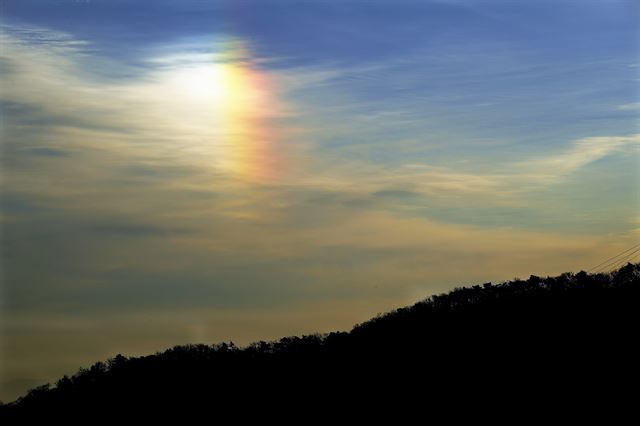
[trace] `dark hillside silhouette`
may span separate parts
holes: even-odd
[[[489,283],[455,290],[379,316],[356,326],[351,331],[286,338],[270,342],[259,341],[241,349],[232,343],[178,346],[150,356],[128,358],[121,355],[59,380],[55,385],[44,385],[0,409],[1,418],[42,417],[48,419],[126,418],[132,410],[138,415],[160,417],[170,413],[208,413],[212,420],[227,415],[240,419],[285,417],[293,409],[305,409],[309,413],[351,411],[375,415],[379,411],[419,409],[438,411],[447,403],[470,410],[468,403],[483,401],[486,407],[518,404],[533,413],[555,403],[566,406],[570,399],[581,401],[583,411],[594,401],[601,405],[613,401],[624,407],[628,385],[637,386],[640,265],[629,264],[609,274],[566,273],[556,277],[519,279],[496,285]],[[448,417],[456,418],[455,410]]]

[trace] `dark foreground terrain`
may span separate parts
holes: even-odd
[[[179,346],[150,356],[128,358],[121,355],[50,384],[31,390],[27,395],[0,408],[0,421],[34,418],[81,421],[90,424],[109,419],[124,422],[140,416],[150,418],[198,413],[212,423],[225,418],[291,423],[294,412],[305,411],[307,418],[295,417],[300,425],[312,422],[317,415],[344,411],[370,418],[383,413],[421,412],[424,416],[443,415],[453,420],[459,415],[473,416],[475,410],[504,412],[506,408],[519,407],[516,424],[554,406],[571,407],[583,414],[606,407],[612,416],[637,405],[638,339],[640,280],[640,264],[630,264],[608,274],[567,273],[556,277],[515,280],[494,286],[489,283],[451,291],[377,317],[344,332],[284,338],[274,342],[257,342],[241,349],[230,343]]]

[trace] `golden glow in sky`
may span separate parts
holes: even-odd
[[[216,164],[225,172],[238,179],[256,183],[275,179],[278,166],[277,155],[278,133],[269,118],[280,108],[275,92],[274,83],[267,73],[257,68],[251,61],[247,47],[239,40],[224,41],[217,49],[220,53],[214,56],[212,62],[191,64],[179,67],[166,76],[165,87],[170,87],[169,96],[179,96],[188,109],[195,111],[197,116],[206,120],[205,128],[214,129],[215,160]],[[202,117],[202,111],[207,111],[207,117]]]

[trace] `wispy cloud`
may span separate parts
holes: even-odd
[[[625,136],[603,136],[582,138],[571,142],[569,148],[562,152],[539,158],[535,158],[514,164],[513,169],[523,176],[529,185],[550,185],[558,183],[568,175],[592,163],[615,153],[632,153],[637,155],[640,144],[640,134]]]
[[[146,342],[136,347],[144,352],[174,343],[178,337],[245,340],[322,328],[344,328],[377,312],[453,286],[532,273],[552,273],[586,267],[624,248],[637,234],[637,205],[618,186],[637,171],[628,164],[636,157],[640,135],[585,128],[573,133],[558,125],[556,101],[565,106],[583,99],[578,82],[559,99],[531,92],[544,79],[555,81],[562,72],[540,75],[545,66],[529,67],[503,53],[510,43],[493,43],[497,53],[481,65],[483,49],[424,47],[405,61],[389,57],[375,63],[375,52],[367,52],[367,61],[355,61],[343,50],[339,58],[307,63],[283,54],[297,51],[288,45],[275,60],[264,43],[257,58],[251,55],[252,44],[233,37],[181,40],[147,49],[133,64],[105,55],[95,44],[61,32],[13,26],[4,30],[1,58],[3,233],[6,307],[11,313],[7,327],[15,331],[10,363],[21,368],[52,345],[49,330],[60,336],[77,329],[80,319],[92,318],[91,333],[79,334],[96,349],[72,362],[73,366],[109,355],[112,348],[89,334],[121,336],[127,327],[109,323],[110,317],[126,318],[142,326],[127,340]],[[549,116],[549,127],[561,130],[539,134],[540,123],[522,112],[534,111],[540,118],[549,104],[556,108]],[[267,164],[277,171],[270,179],[251,179],[247,170],[229,165],[259,169]],[[174,328],[164,339],[152,334],[157,320]],[[616,208],[600,211],[593,199],[607,194]],[[217,92],[219,81],[225,81],[238,96]],[[604,189],[579,180],[591,172]],[[224,40],[238,42],[235,52],[223,51]],[[216,66],[235,65],[230,76]],[[596,168],[602,162],[612,162],[604,171]],[[79,347],[78,340],[70,339],[68,347]],[[579,110],[588,118],[593,110]]]
[[[640,102],[633,102],[635,103],[630,103],[619,105],[618,105],[616,109],[622,111],[636,111],[640,110]]]

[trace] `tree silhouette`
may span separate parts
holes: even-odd
[[[498,284],[487,283],[453,290],[378,316],[355,326],[351,331],[283,338],[274,342],[258,341],[240,349],[231,342],[177,346],[149,356],[127,358],[121,354],[58,380],[56,384],[36,387],[13,403],[0,405],[0,420],[61,419],[119,420],[128,412],[161,420],[166,413],[201,413],[221,420],[226,415],[264,421],[277,408],[281,416],[291,410],[336,413],[346,410],[375,417],[378,412],[421,406],[434,410],[449,406],[448,417],[454,419],[460,407],[479,409],[497,405],[525,406],[524,410],[538,412],[556,401],[580,400],[582,405],[601,406],[613,400],[623,403],[625,389],[637,374],[640,272],[640,264],[628,264],[610,274],[566,273],[556,277],[531,277]],[[300,424],[310,419],[298,418]]]

